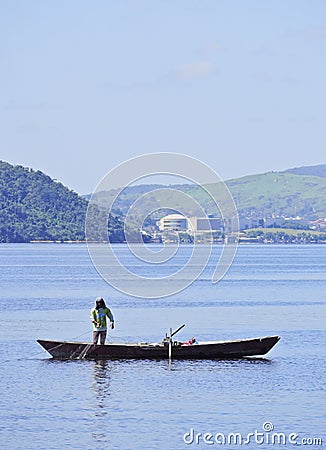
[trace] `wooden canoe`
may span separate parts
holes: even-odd
[[[109,343],[102,345],[97,345],[90,343],[80,342],[56,341],[36,340],[53,358],[68,359],[167,359],[169,354],[168,346],[165,342],[157,343]],[[264,356],[279,340],[280,336],[268,336],[257,338],[236,340],[230,341],[214,341],[200,342],[196,345],[185,345],[175,340],[172,345],[172,359],[229,359],[253,356]]]

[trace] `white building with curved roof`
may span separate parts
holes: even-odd
[[[188,223],[187,219],[184,215],[175,213],[176,214],[170,214],[160,219],[157,223],[157,225],[160,231],[174,230],[177,231],[186,231],[188,227]]]

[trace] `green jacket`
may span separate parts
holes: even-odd
[[[96,331],[106,331],[107,329],[107,321],[106,319],[107,317],[111,320],[109,321],[114,323],[114,319],[112,314],[109,308],[101,308],[99,309],[93,308],[90,313],[90,317],[92,321],[96,321],[99,325],[100,326],[95,326],[97,325],[93,323],[93,330]]]

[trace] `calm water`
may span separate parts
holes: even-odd
[[[264,449],[294,447],[288,438],[291,433],[298,435],[297,444],[307,437],[308,448],[316,449],[325,447],[325,362],[326,246],[241,246],[232,267],[225,278],[215,286],[209,282],[214,265],[209,265],[199,280],[183,292],[164,300],[152,300],[128,298],[112,289],[100,278],[90,262],[86,248],[82,245],[0,245],[1,306],[0,351],[1,394],[0,413],[1,449],[159,449],[176,450],[189,448]],[[201,340],[237,338],[278,334],[283,338],[266,358],[230,361],[174,361],[171,366],[165,361],[53,361],[35,342],[36,338],[89,340],[91,336],[89,312],[97,295],[104,296],[116,316],[116,327],[109,339],[113,341],[160,340],[171,325],[176,328],[183,323],[187,325],[177,338],[184,341],[194,336]],[[219,444],[223,434],[227,438],[230,433],[241,433],[244,442]],[[256,430],[263,433],[263,443],[245,443],[246,436]],[[286,445],[268,443],[274,433],[284,433]],[[182,264],[190,249],[183,246],[175,264]],[[125,246],[117,249],[122,258],[128,258]],[[323,446],[313,443],[313,438],[323,438]],[[210,444],[203,442],[204,433],[212,433],[206,439]],[[141,272],[151,274],[148,268],[140,267]],[[275,430],[267,433],[272,423]]]

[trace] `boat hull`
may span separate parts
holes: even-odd
[[[40,340],[36,341],[54,358],[67,359],[167,359],[169,354],[168,347],[162,343],[154,344],[143,343],[127,344],[123,343],[98,345],[82,342],[55,341]],[[268,336],[259,338],[228,341],[224,341],[202,342],[197,345],[181,345],[175,342],[172,348],[172,359],[230,359],[254,356],[262,356],[269,352],[274,345],[279,341],[280,336]]]

